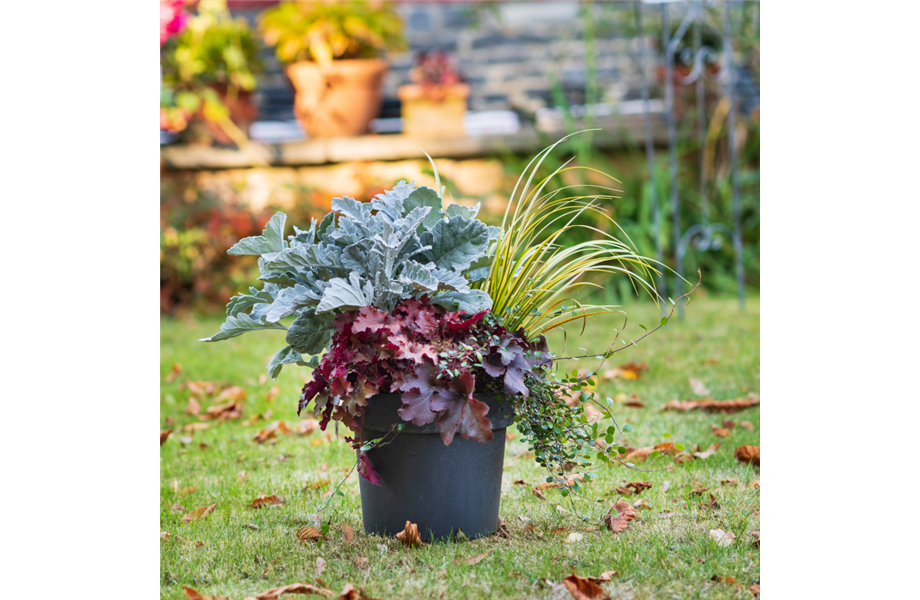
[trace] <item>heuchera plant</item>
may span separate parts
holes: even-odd
[[[379,393],[401,392],[402,408],[397,412],[403,420],[421,426],[435,421],[445,445],[449,445],[456,433],[467,439],[483,442],[492,440],[491,422],[486,416],[489,406],[474,397],[474,392],[504,392],[509,397],[527,397],[528,391],[524,378],[548,367],[551,363],[544,336],[528,342],[522,331],[508,332],[486,309],[471,315],[463,311],[447,311],[424,298],[401,301],[390,313],[370,306],[336,316],[334,323],[335,333],[328,351],[313,373],[313,379],[303,387],[298,413],[314,400],[314,415],[320,418],[323,430],[332,418],[360,433],[361,417],[369,397]]]

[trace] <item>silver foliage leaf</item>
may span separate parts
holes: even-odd
[[[199,341],[210,342],[218,341],[234,337],[250,331],[269,329],[280,329],[285,330],[288,328],[281,324],[255,320],[245,313],[241,313],[235,316],[228,316],[225,323],[221,325],[219,332],[211,337],[199,339]]]
[[[278,212],[271,218],[260,236],[253,236],[242,239],[227,251],[229,255],[259,255],[271,252],[278,252],[284,249],[286,245],[283,234],[286,219],[286,215],[282,212]]]

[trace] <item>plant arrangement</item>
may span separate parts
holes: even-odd
[[[242,239],[228,253],[258,255],[263,287],[232,298],[227,307],[227,320],[218,333],[201,341],[218,341],[261,329],[285,329],[287,344],[268,363],[269,374],[275,378],[286,363],[313,367],[312,378],[303,388],[297,413],[311,406],[324,430],[332,420],[350,429],[361,476],[373,483],[380,482],[366,455],[375,442],[363,438],[363,419],[379,397],[400,393],[396,438],[404,426],[435,425],[445,447],[455,443],[456,436],[481,443],[493,440],[490,410],[482,395],[496,397],[514,412],[514,420],[553,481],[573,485],[566,473],[577,465],[583,479],[590,477],[591,456],[604,463],[620,461],[622,432],[607,407],[586,391],[594,374],[560,374],[554,367],[571,357],[558,357],[548,349],[544,333],[568,323],[618,311],[618,306],[582,304],[568,299],[579,287],[592,284],[581,279],[588,273],[623,276],[655,298],[652,262],[632,251],[629,243],[577,221],[587,211],[606,216],[597,203],[603,195],[565,196],[565,188],[544,194],[549,177],[535,183],[532,178],[553,145],[533,160],[513,193],[501,227],[490,227],[476,218],[478,208],[451,204],[442,209],[442,195],[433,189],[402,182],[365,204],[349,198],[333,198],[332,213],[285,238],[285,214],[276,213],[260,236]],[[597,238],[571,246],[557,244],[560,237],[571,229],[591,227]],[[586,412],[586,403],[594,403],[614,423],[604,430]],[[602,358],[618,353],[622,328]],[[289,326],[280,322],[293,316]]]
[[[221,143],[244,145],[248,139],[245,133],[258,112],[249,94],[256,88],[256,75],[262,67],[254,37],[245,19],[232,17],[224,0],[198,3],[197,14],[189,16],[181,12],[181,3],[171,3],[173,13],[183,15],[184,30],[161,47],[161,63],[163,78],[163,87],[161,91],[161,127],[174,131],[185,131],[192,122],[201,121],[208,124],[211,136]],[[177,25],[169,25],[166,30],[175,29]],[[181,18],[174,16],[171,24]],[[161,22],[161,41],[164,29]]]
[[[259,19],[259,28],[267,45],[274,46],[279,60],[287,65],[286,72],[295,89],[295,114],[309,135],[318,136],[357,135],[365,132],[369,123],[378,113],[382,97],[382,84],[388,68],[386,62],[380,58],[387,52],[399,52],[407,49],[402,20],[390,3],[349,0],[345,2],[284,2],[263,12]]]
[[[398,92],[402,105],[403,132],[412,135],[442,136],[447,135],[464,135],[463,117],[467,108],[467,101],[470,91],[469,86],[463,83],[453,60],[444,52],[422,53],[418,55],[415,66],[410,70],[411,83],[399,87]]]

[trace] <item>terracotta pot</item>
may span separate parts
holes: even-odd
[[[397,92],[402,104],[403,133],[410,135],[427,137],[450,136],[465,136],[463,120],[467,107],[467,101],[470,91],[469,86],[465,84],[426,87],[414,84],[400,86]]]
[[[382,84],[388,69],[386,61],[379,59],[336,60],[326,66],[311,62],[300,62],[289,65],[285,71],[296,89],[295,104],[295,115],[310,136],[323,137],[359,135],[366,132],[369,122],[379,114],[382,97]]]

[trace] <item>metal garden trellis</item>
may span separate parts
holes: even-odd
[[[739,306],[743,311],[745,303],[745,275],[742,256],[741,216],[738,177],[738,152],[736,130],[737,108],[730,14],[730,0],[722,1],[722,39],[723,63],[713,79],[720,83],[724,96],[729,102],[728,125],[733,223],[732,228],[711,221],[704,158],[702,151],[700,158],[701,223],[694,224],[682,232],[681,227],[678,176],[676,120],[674,109],[674,55],[681,41],[692,28],[692,50],[686,47],[681,54],[681,61],[693,67],[688,75],[676,78],[684,85],[696,84],[697,127],[701,149],[705,144],[705,95],[704,78],[709,76],[704,64],[714,62],[717,56],[716,49],[702,44],[701,30],[708,17],[703,4],[714,5],[713,1],[693,0],[636,0],[635,15],[642,85],[642,98],[645,104],[646,155],[651,179],[651,196],[656,255],[658,262],[663,260],[661,236],[661,212],[654,178],[655,166],[647,69],[648,59],[643,32],[643,4],[660,4],[665,74],[665,114],[668,136],[670,195],[672,213],[676,278],[674,288],[674,296],[683,295],[683,259],[690,246],[699,251],[716,250],[722,246],[718,235],[731,234],[735,258],[735,266]],[[676,3],[687,6],[686,14],[672,36],[670,25],[670,5]],[[658,293],[664,298],[668,287],[663,273],[656,283]],[[683,302],[678,307],[679,318],[683,318]]]

